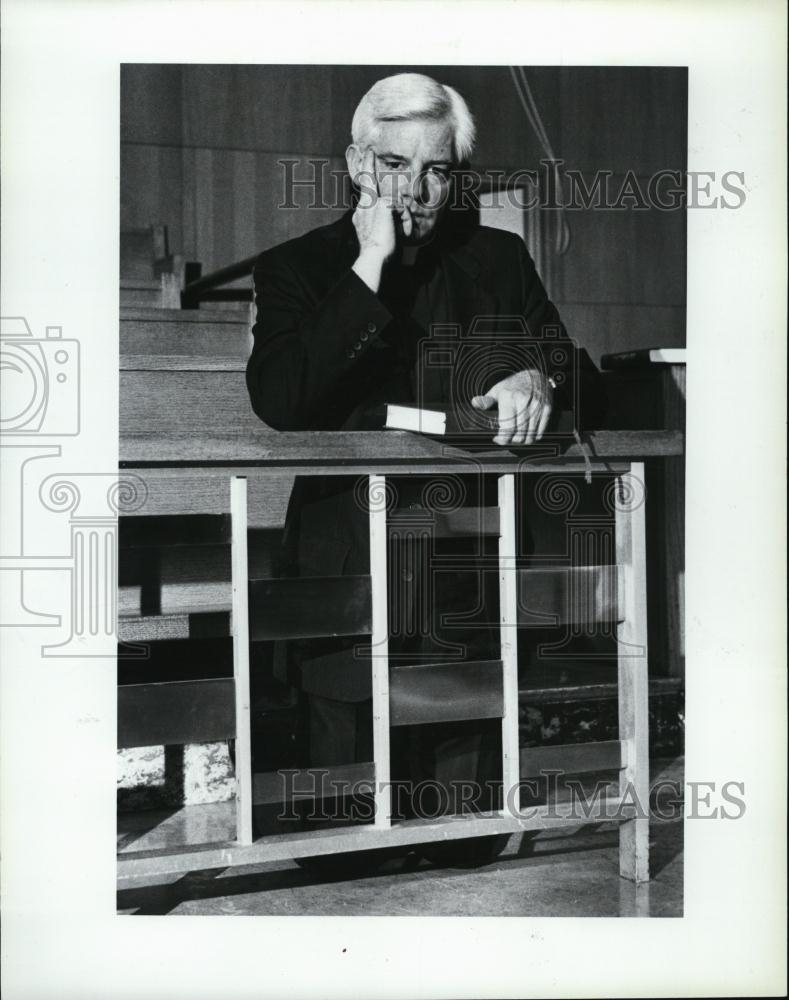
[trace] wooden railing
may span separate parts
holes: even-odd
[[[613,766],[620,774],[620,795],[595,808],[588,820],[613,819],[620,822],[620,872],[636,882],[648,879],[648,820],[633,808],[633,795],[648,808],[648,705],[646,604],[645,496],[633,499],[632,485],[644,481],[644,463],[682,453],[682,435],[676,432],[599,432],[587,434],[582,444],[559,437],[521,450],[464,447],[403,432],[341,433],[276,433],[260,425],[258,429],[206,437],[184,434],[125,433],[120,440],[121,479],[132,476],[142,499],[128,515],[230,514],[232,546],[232,604],[233,678],[126,686],[119,703],[119,740],[136,744],[196,740],[195,719],[205,723],[203,739],[229,737],[236,739],[237,840],[165,852],[124,852],[118,857],[121,875],[153,874],[371,848],[579,824],[577,816],[559,817],[547,806],[522,812],[516,800],[505,798],[502,809],[458,822],[450,816],[430,821],[392,821],[387,795],[390,726],[432,720],[435,712],[423,718],[426,698],[411,698],[431,671],[426,667],[418,677],[378,656],[372,658],[374,761],[352,767],[375,787],[376,815],[373,824],[326,831],[253,837],[252,806],[276,798],[277,774],[251,774],[248,641],[272,636],[271,607],[288,598],[281,587],[315,586],[322,581],[250,580],[247,540],[250,516],[247,495],[293,474],[366,477],[370,488],[370,576],[323,583],[353,589],[360,605],[351,630],[369,633],[372,648],[387,648],[386,510],[371,501],[388,475],[474,473],[498,477],[499,503],[482,522],[499,537],[501,659],[465,665],[458,675],[461,711],[477,710],[501,718],[504,789],[549,766],[576,774]],[[603,574],[579,566],[581,586],[598,596],[586,604],[591,621],[607,621],[617,632],[620,739],[597,744],[520,750],[518,743],[518,674],[516,630],[522,622],[524,586],[542,599],[566,602],[566,593],[545,570],[541,579],[515,571],[515,476],[591,472],[612,477],[615,565]],[[285,616],[277,614],[272,623],[277,636],[290,632]],[[442,664],[429,688],[453,683]],[[547,603],[540,611],[557,611]]]
[[[196,436],[185,433],[121,433],[120,466],[169,467],[175,475],[179,466],[208,467],[218,464],[317,475],[347,471],[369,472],[371,468],[392,472],[428,473],[432,471],[485,472],[549,470],[553,465],[566,470],[574,465],[583,472],[585,454],[603,470],[618,463],[682,455],[684,438],[680,431],[593,431],[583,434],[580,443],[567,434],[546,435],[540,444],[518,448],[498,448],[478,438],[477,443],[451,438],[433,438],[404,431],[276,432],[257,421],[257,427],[244,423],[240,431]]]

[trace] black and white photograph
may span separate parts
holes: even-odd
[[[317,2],[150,0],[3,0],[1,411],[2,509],[1,591],[3,980],[7,997],[133,997],[782,996],[786,987],[785,339],[786,335],[786,10],[771,0],[713,6],[704,2]]]
[[[119,521],[119,909],[131,913],[681,916],[682,910],[683,605],[687,72],[684,68],[123,65],[121,69],[120,482],[125,493]],[[248,874],[211,880],[212,859]],[[735,178],[722,178],[722,197],[743,198]]]

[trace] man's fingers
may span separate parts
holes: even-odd
[[[512,394],[503,394],[499,397],[498,404],[498,431],[492,442],[501,445],[509,444],[515,430],[516,422],[515,406]]]
[[[373,149],[371,147],[368,151],[370,158],[370,167],[372,174],[376,194],[380,197],[380,184],[378,176],[377,163],[377,158]]]
[[[528,446],[534,443],[537,426],[537,414],[531,413],[528,417],[525,439],[524,443]]]
[[[369,148],[364,153],[360,170],[356,178],[356,182],[360,192],[359,207],[366,209],[371,208],[375,205],[380,194],[379,186],[376,169],[376,158],[373,150]]]
[[[535,438],[539,425],[541,410],[540,399],[536,396],[532,396],[529,403],[526,424],[526,431],[525,444],[530,445],[534,443]]]
[[[488,394],[474,397],[470,400],[476,409],[490,409],[496,401],[498,408],[498,432],[493,442],[498,444],[529,445],[541,439],[547,427],[552,411],[552,395],[548,382],[543,388],[537,373],[526,371],[516,374],[494,385]]]
[[[523,444],[529,425],[529,397],[524,393],[513,393],[513,397],[515,404],[516,423],[515,432],[512,438],[512,444]]]
[[[489,395],[479,395],[472,398],[471,403],[476,409],[487,410],[494,408],[497,403],[496,397]]]
[[[551,404],[546,402],[542,407],[538,424],[536,436],[537,441],[541,440],[546,429],[552,412],[552,408]]]
[[[377,170],[377,159],[373,148],[368,148],[365,153],[363,163],[363,168],[370,182],[371,190],[376,196],[380,196],[380,185]]]
[[[403,232],[406,237],[410,237],[413,229],[413,222],[411,214],[408,208],[404,207],[401,211],[400,216],[403,228]]]

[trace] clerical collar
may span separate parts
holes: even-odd
[[[397,267],[401,267],[416,272],[430,272],[439,256],[439,241],[434,238],[426,243],[418,245],[404,244],[399,249],[399,255],[395,255],[392,259],[392,263]]]

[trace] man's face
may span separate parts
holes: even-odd
[[[375,156],[377,180],[381,195],[391,198],[396,209],[406,208],[411,216],[413,227],[410,237],[404,237],[400,217],[395,215],[399,238],[410,244],[423,244],[431,239],[446,202],[452,164],[453,139],[451,126],[447,121],[415,121],[381,122],[375,141],[370,144]]]

